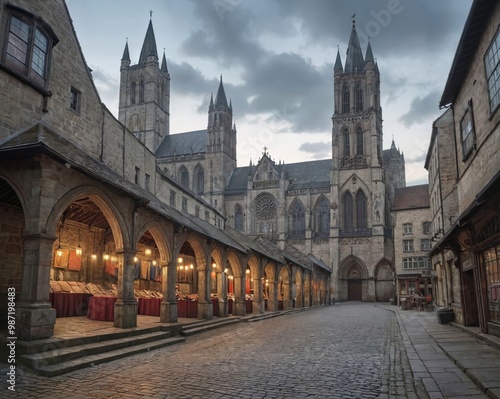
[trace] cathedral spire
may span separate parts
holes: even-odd
[[[367,47],[365,59],[365,63],[372,62],[374,63],[375,62],[372,50],[370,41],[368,41],[368,45]]]
[[[152,20],[150,19],[143,45],[142,49],[140,54],[139,63],[140,64],[146,63],[149,56],[154,56],[158,60],[158,56],[155,37],[152,22]]]
[[[128,44],[128,39],[127,39],[123,54],[121,61],[130,61],[130,58]]]
[[[335,63],[334,67],[334,71],[340,70],[341,73],[343,69],[343,68],[340,55],[340,50],[338,49]]]
[[[228,110],[228,105],[227,101],[222,80],[222,75],[221,75],[220,80],[220,82],[219,86],[215,100],[215,107],[220,110]]]
[[[352,29],[346,56],[346,60],[344,73],[359,73],[363,72],[364,62],[361,47],[357,33],[354,19],[353,22]]]
[[[163,53],[162,63],[161,64],[161,68],[160,68],[162,72],[167,73],[168,73],[167,63],[165,54],[165,50]]]

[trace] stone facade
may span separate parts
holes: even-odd
[[[432,207],[437,228],[436,241],[430,253],[438,280],[438,285],[444,292],[439,296],[440,304],[454,309],[458,321],[466,325],[481,327],[482,332],[500,335],[500,265],[499,254],[500,232],[499,183],[500,157],[498,149],[500,145],[498,86],[498,79],[500,67],[497,51],[500,41],[497,22],[500,18],[500,3],[477,0],[472,5],[440,104],[450,108],[435,122],[426,164],[432,183],[431,192]]]

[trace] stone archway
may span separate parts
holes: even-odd
[[[340,265],[339,272],[339,300],[344,301],[348,300],[365,301],[367,300],[368,283],[368,274],[367,269],[363,262],[358,258],[352,255],[343,260]]]

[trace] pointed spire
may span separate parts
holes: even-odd
[[[227,98],[226,97],[222,80],[222,76],[221,74],[220,81],[220,82],[217,94],[215,100],[215,106],[218,110],[223,109],[227,110],[228,108]]]
[[[152,20],[150,20],[147,30],[140,56],[139,60],[139,64],[147,63],[147,57],[152,56],[156,57],[158,60],[158,56],[155,37],[152,22]]]
[[[129,51],[128,44],[128,39],[127,37],[126,43],[123,54],[121,61],[130,61]]]
[[[341,63],[340,51],[338,47],[338,49],[336,59],[334,67],[334,70],[339,70],[337,69],[343,70],[342,61]]]
[[[353,20],[352,30],[346,56],[345,70],[343,71],[346,73],[359,73],[363,72],[364,61],[360,44],[355,25],[355,21]]]
[[[369,40],[368,43],[365,59],[365,63],[370,62],[374,62],[373,51],[372,53],[371,43]]]
[[[232,101],[230,98],[229,109],[229,111],[232,115]]]
[[[164,49],[163,56],[160,70],[165,73],[168,73],[167,61],[166,60],[165,51]]]

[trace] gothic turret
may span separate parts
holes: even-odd
[[[334,68],[334,75],[343,73],[343,68],[340,55],[340,50],[338,49],[335,63]]]
[[[346,60],[344,72],[347,73],[363,73],[364,61],[361,48],[355,25],[355,21],[353,21],[352,29],[349,43],[346,55]]]

